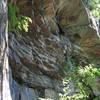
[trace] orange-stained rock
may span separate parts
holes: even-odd
[[[22,87],[24,87],[23,91],[19,90],[22,94],[19,95],[22,95],[24,99],[25,98],[23,93],[27,94],[26,93],[26,91],[29,91],[29,93],[34,93],[35,89],[39,94],[41,88],[44,92],[46,88],[47,89],[52,89],[57,92],[61,92],[61,80],[63,77],[60,73],[63,64],[66,60],[67,58],[71,56],[80,55],[85,56],[84,53],[90,58],[95,56],[97,58],[95,59],[100,59],[100,39],[98,38],[97,31],[97,27],[92,23],[92,19],[91,18],[90,13],[81,0],[17,0],[17,5],[20,9],[20,11],[19,15],[29,16],[32,20],[32,23],[29,23],[29,30],[27,33],[23,32],[17,32],[17,31],[9,33],[9,52],[10,66],[12,70],[13,79],[16,80],[16,85],[17,83],[20,90],[20,84],[25,85]],[[30,87],[34,89],[34,91],[31,91]],[[81,50],[77,47],[80,46]],[[32,98],[30,99],[26,99],[29,100],[33,100]],[[17,99],[20,100],[25,100],[23,99]]]

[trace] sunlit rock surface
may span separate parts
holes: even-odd
[[[9,32],[9,64],[12,72],[10,72],[10,79],[11,77],[10,83],[12,100],[37,100],[40,98],[50,98],[54,100],[58,100],[58,93],[62,92],[62,86],[61,81],[63,77],[61,76],[60,72],[63,64],[66,60],[69,57],[74,55],[81,56],[79,55],[85,56],[89,58],[93,58],[100,59],[100,39],[98,38],[99,33],[97,33],[97,28],[93,22],[91,18],[90,13],[81,0],[17,0],[16,4],[20,9],[20,15],[23,15],[28,16],[32,19],[32,23],[29,24],[29,31],[27,32],[19,32],[14,30],[13,32]]]
[[[62,78],[59,72],[62,66],[63,68],[62,64],[66,59],[67,57],[72,56],[75,50],[74,45],[78,45],[78,46],[82,47],[82,52],[89,54],[86,56],[91,57],[92,54],[92,56],[99,57],[100,43],[97,33],[96,26],[92,23],[92,19],[90,18],[90,14],[88,10],[85,6],[81,1],[82,0],[61,0],[63,1],[57,0],[48,0],[41,1],[43,0],[26,1],[20,0],[16,2],[18,3],[17,4],[20,9],[20,14],[31,17],[32,19],[32,23],[30,23],[29,30],[27,33],[23,32],[11,32],[9,35],[10,53],[9,57],[10,61],[10,65],[12,70],[12,75],[17,84],[25,85],[23,86],[19,86],[19,90],[21,88],[23,89],[19,91],[19,97],[23,100],[25,100],[27,94],[28,95],[34,94],[35,95],[34,100],[35,100],[35,97],[41,97],[46,98],[47,96],[50,98],[50,95],[48,91],[47,93],[49,94],[45,94],[46,88],[49,92],[51,89],[57,93],[61,92],[61,78]],[[52,97],[53,93],[52,95],[51,93],[51,98],[56,99],[57,100],[54,95],[54,98]],[[29,99],[27,96],[27,100],[31,100],[31,95]]]

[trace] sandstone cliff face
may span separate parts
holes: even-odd
[[[63,66],[62,65],[66,60],[69,57],[75,55],[82,55],[83,53],[88,56],[86,57],[94,57],[94,56],[98,59],[100,59],[100,41],[98,37],[97,30],[96,26],[92,23],[92,19],[90,17],[90,13],[81,0],[17,0],[16,4],[20,9],[20,14],[23,15],[31,17],[32,21],[29,26],[29,31],[25,33],[26,32],[20,32],[14,31],[9,33],[9,61],[10,71],[9,78],[10,76],[9,82],[11,95],[12,99],[10,100],[37,100],[40,98],[38,97],[45,98],[50,98],[54,100],[59,100],[59,98],[58,93],[62,91],[62,86],[61,81],[62,77],[60,74],[60,70]]]

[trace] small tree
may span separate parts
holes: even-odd
[[[12,100],[11,97],[10,91],[9,76],[9,71],[8,56],[8,24],[6,23],[8,23],[7,8],[7,0],[0,0],[0,90],[1,88],[0,93],[0,100]]]

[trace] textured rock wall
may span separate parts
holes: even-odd
[[[81,0],[27,0],[17,0],[16,3],[17,5],[20,9],[20,15],[23,15],[31,17],[33,23],[29,23],[29,31],[27,32],[19,32],[14,30],[13,32],[9,32],[9,65],[11,69],[10,70],[10,88],[12,100],[38,100],[40,96],[40,98],[50,98],[54,100],[58,100],[58,93],[63,91],[62,90],[62,85],[61,83],[62,77],[60,74],[61,69],[63,64],[66,60],[69,57],[75,55],[73,56],[80,55],[87,55],[89,57],[93,57],[95,56],[98,60],[100,56],[100,43],[97,32],[97,29],[95,25],[90,17],[89,11],[85,7]],[[6,100],[8,99],[3,99]],[[86,54],[85,53],[86,50]]]

